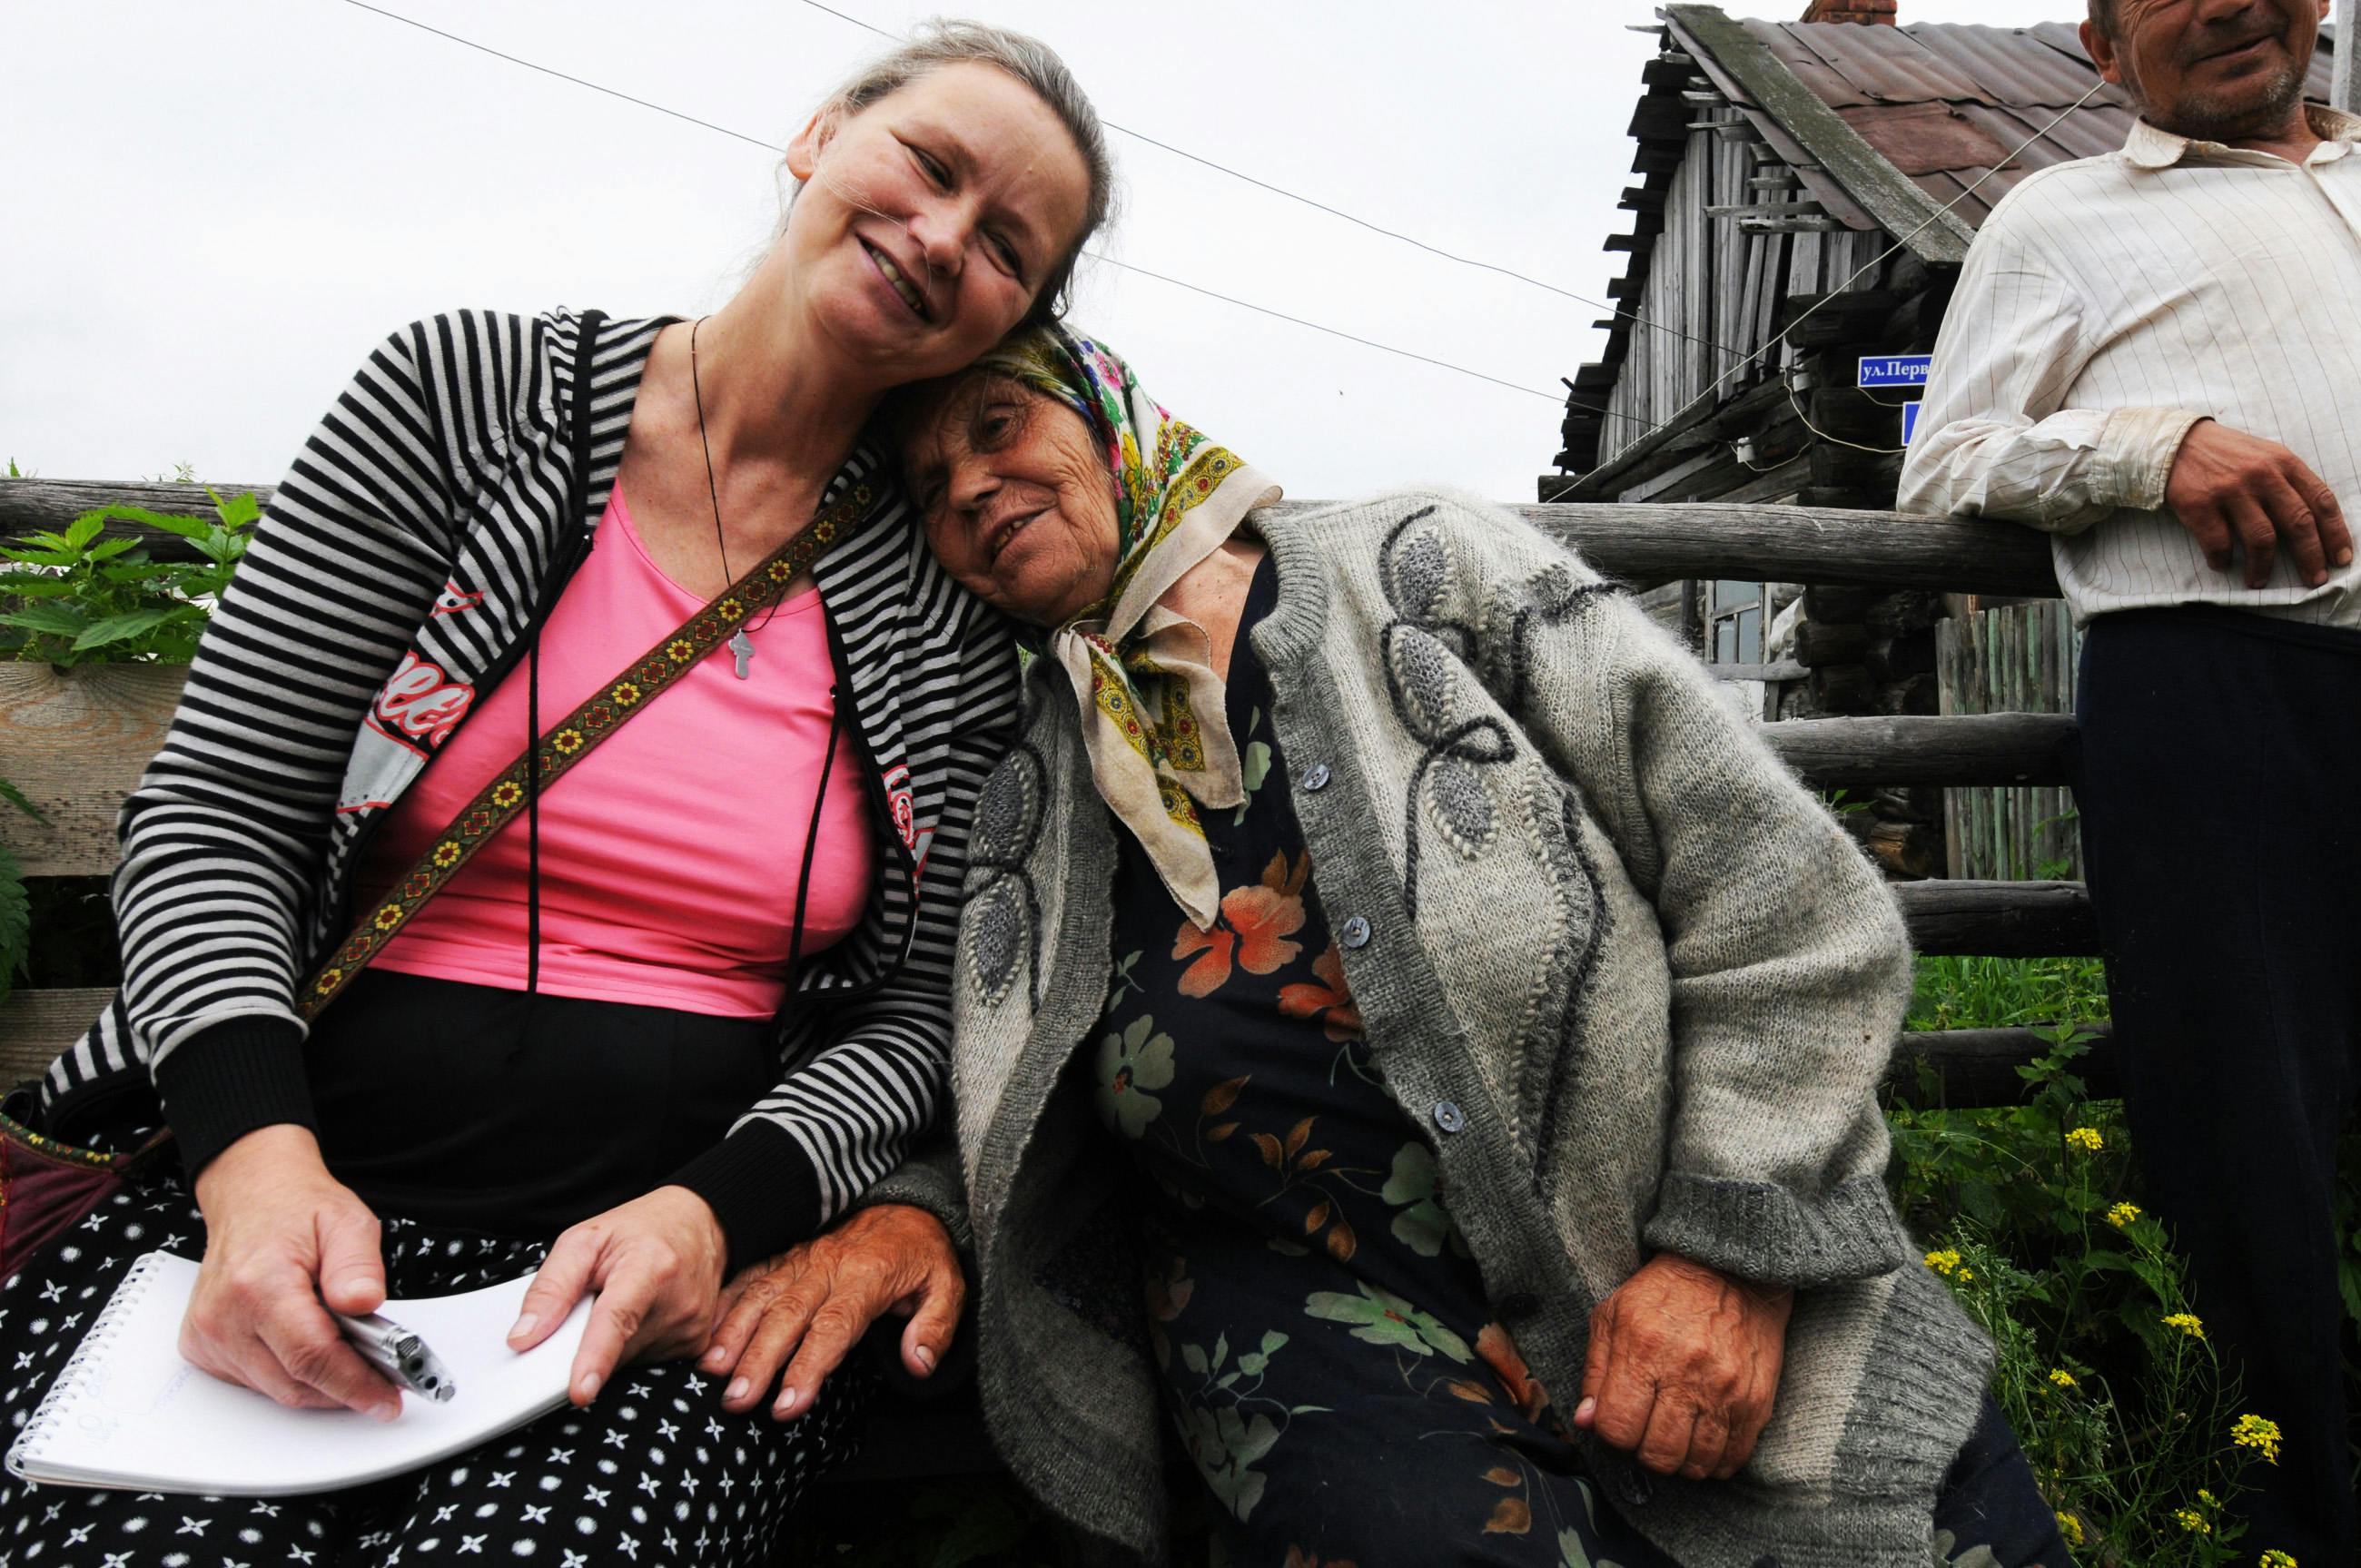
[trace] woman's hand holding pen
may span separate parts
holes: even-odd
[[[520,1352],[543,1341],[562,1323],[586,1291],[597,1299],[569,1376],[569,1397],[577,1406],[588,1406],[623,1360],[688,1355],[701,1348],[714,1317],[728,1249],[720,1224],[705,1201],[685,1187],[666,1186],[583,1222],[561,1234],[528,1289],[508,1343]]]
[[[386,1296],[377,1218],[357,1195],[328,1174],[313,1134],[301,1125],[281,1123],[243,1135],[203,1167],[193,1184],[208,1233],[205,1253],[181,1331],[181,1350],[185,1360],[217,1377],[258,1390],[285,1406],[327,1409],[345,1407],[388,1420],[401,1414],[401,1395],[344,1339],[328,1309],[357,1315],[375,1310]]]

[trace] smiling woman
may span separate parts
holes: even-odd
[[[1027,674],[1026,733],[983,793],[954,982],[959,1150],[933,1200],[976,1235],[980,1383],[988,1422],[1007,1465],[1058,1519],[1152,1561],[1180,1509],[1164,1433],[1177,1431],[1224,1562],[1695,1568],[1873,1563],[2062,1568],[2060,1529],[1984,1387],[1991,1351],[1916,1253],[1881,1184],[1887,1142],[1874,1097],[1908,989],[1908,948],[1890,894],[1842,831],[1708,687],[1694,661],[1592,569],[1510,514],[1440,492],[1400,492],[1279,516],[1268,476],[1161,407],[1105,344],[1055,326],[1020,334],[957,378],[897,393],[894,422],[928,542],[959,582],[1045,635]],[[741,1299],[721,1332],[741,1343],[761,1309]]]
[[[917,1308],[902,1343],[911,1373],[927,1376],[950,1340],[962,1288],[948,1236],[923,1211],[862,1201],[939,1102],[949,1044],[949,957],[975,794],[1015,722],[1015,663],[1004,627],[931,561],[862,426],[890,388],[957,370],[1023,321],[1055,312],[1079,249],[1110,205],[1099,123],[1054,53],[1016,34],[939,23],[831,95],[785,154],[801,194],[747,283],[705,321],[456,313],[403,327],[377,348],[293,465],[199,650],[164,750],[126,806],[118,895],[123,994],[43,1086],[45,1131],[94,1146],[168,1124],[187,1169],[118,1202],[140,1217],[35,1255],[6,1287],[95,1295],[157,1236],[203,1255],[181,1347],[196,1366],[291,1405],[399,1414],[401,1396],[342,1340],[329,1314],[534,1271],[511,1343],[528,1348],[596,1295],[565,1409],[502,1442],[550,1457],[533,1490],[603,1497],[598,1453],[649,1442],[658,1398],[710,1438],[616,1517],[579,1521],[622,1554],[718,1565],[765,1562],[797,1489],[846,1451],[862,1380],[826,1377],[867,1322],[896,1302]],[[190,1498],[182,1523],[264,1552],[373,1563],[452,1552],[532,1555],[536,1514],[505,1474],[467,1453],[385,1490],[291,1498],[271,1509]],[[782,1391],[695,1363],[738,1267],[793,1248],[829,1306]],[[25,1553],[147,1568],[146,1513],[125,1494],[92,1494],[15,1539]],[[0,1401],[22,1421],[73,1345],[26,1313],[0,1316],[0,1351],[25,1373]],[[0,1517],[32,1518],[14,1482],[0,1482]],[[466,1509],[468,1545],[434,1527]],[[722,1509],[738,1486],[767,1505]]]

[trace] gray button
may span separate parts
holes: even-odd
[[[1315,762],[1305,769],[1301,776],[1301,786],[1308,791],[1318,791],[1327,784],[1331,777],[1330,768],[1323,762]]]
[[[1464,1129],[1466,1124],[1466,1115],[1456,1103],[1449,1101],[1436,1102],[1432,1113],[1435,1124],[1445,1133],[1456,1133]]]
[[[1500,1311],[1504,1317],[1521,1320],[1532,1317],[1539,1311],[1541,1304],[1539,1298],[1532,1292],[1513,1291],[1502,1297],[1499,1304]]]
[[[1339,939],[1345,948],[1357,948],[1364,947],[1370,938],[1371,931],[1368,922],[1363,917],[1356,916],[1344,922],[1338,932]]]

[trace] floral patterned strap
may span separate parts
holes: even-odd
[[[537,768],[540,786],[544,789],[721,643],[750,616],[777,602],[798,576],[866,511],[873,495],[866,483],[855,485],[821,515],[594,694],[497,775],[433,840],[430,848],[363,918],[302,991],[295,1011],[307,1022],[318,1016],[431,898],[527,805],[529,768]]]

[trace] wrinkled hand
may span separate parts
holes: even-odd
[[[1794,1293],[1750,1287],[1680,1255],[1660,1253],[1594,1310],[1583,1394],[1573,1420],[1656,1473],[1727,1480],[1746,1462],[1773,1411]]]
[[[2234,542],[2245,548],[2246,587],[2265,587],[2280,547],[2290,553],[2305,585],[2316,587],[2326,580],[2331,566],[2342,568],[2353,560],[2353,542],[2336,497],[2312,469],[2284,445],[2230,429],[2208,418],[2191,427],[2177,454],[2165,488],[2165,504],[2199,543],[2211,567],[2226,573],[2232,569]]]
[[[596,1293],[589,1321],[569,1374],[569,1399],[586,1407],[624,1359],[682,1357],[699,1348],[716,1309],[726,1259],[727,1240],[709,1205],[686,1187],[669,1185],[574,1225],[559,1236],[528,1289],[507,1340],[520,1352],[542,1342],[564,1321],[585,1292]]]
[[[311,1131],[284,1123],[255,1130],[232,1143],[198,1173],[194,1190],[207,1227],[206,1248],[180,1335],[182,1358],[217,1377],[257,1390],[285,1406],[323,1409],[347,1408],[388,1420],[401,1414],[401,1395],[344,1339],[328,1309],[356,1315],[376,1310],[385,1297],[378,1220],[359,1198],[328,1174]]]
[[[722,1398],[726,1409],[749,1410],[763,1399],[775,1376],[781,1384],[772,1412],[780,1420],[794,1419],[810,1409],[822,1384],[877,1318],[890,1311],[909,1318],[900,1343],[904,1365],[916,1377],[930,1376],[953,1338],[964,1303],[965,1283],[955,1251],[940,1223],[921,1208],[883,1203],[855,1212],[829,1232],[733,1278],[699,1369],[714,1375],[736,1372]]]

